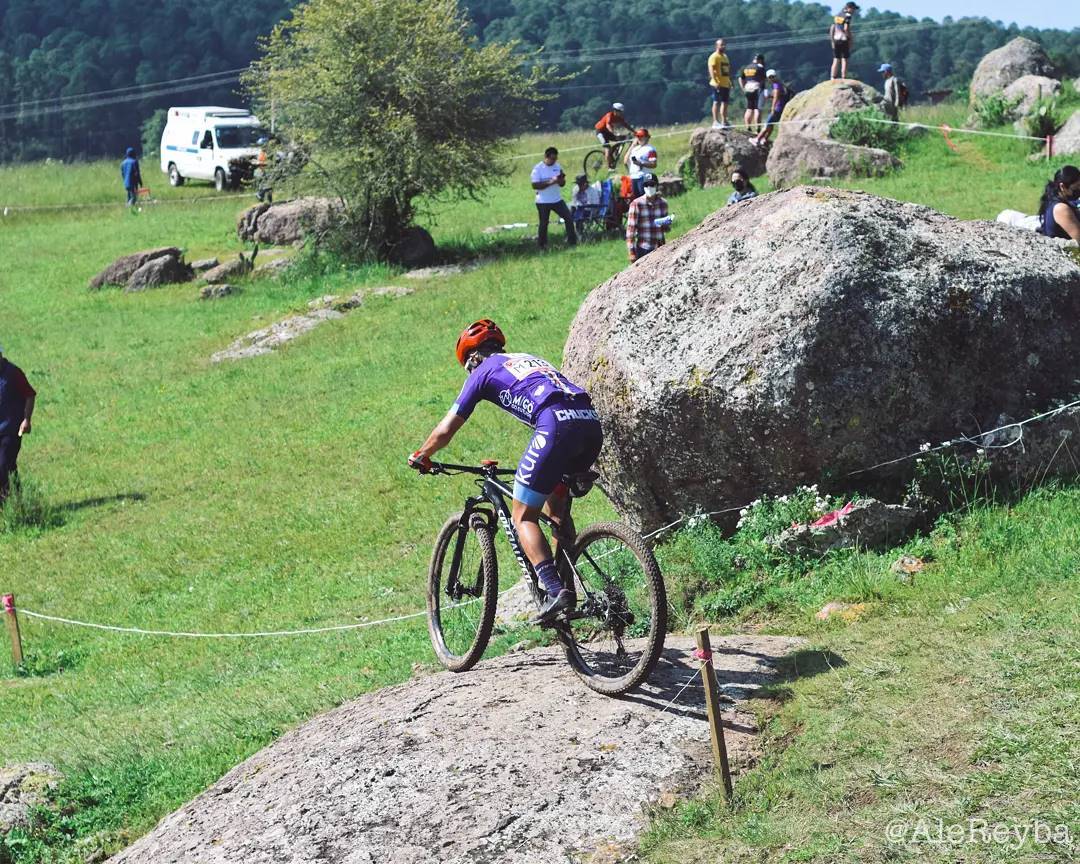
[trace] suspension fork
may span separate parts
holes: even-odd
[[[459,524],[452,556],[449,576],[446,581],[445,589],[446,595],[456,602],[460,600],[461,589],[460,576],[461,561],[465,544],[471,525],[472,516],[477,512],[477,504],[485,499],[467,498]]]

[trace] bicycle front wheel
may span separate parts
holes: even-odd
[[[446,521],[438,536],[430,565],[427,596],[428,628],[432,644],[440,663],[452,672],[465,672],[478,662],[487,646],[495,620],[498,584],[497,565],[492,528],[479,514],[474,514],[468,526],[461,525],[462,514],[458,513]],[[460,542],[460,555],[455,569],[454,561]]]
[[[662,652],[667,626],[667,600],[662,575],[655,557],[637,532],[620,523],[597,523],[582,531],[570,555],[573,564],[578,605],[568,624],[559,627],[559,635],[567,658],[573,669],[589,688],[606,695],[621,695],[640,685],[650,674]]]
[[[588,152],[584,159],[583,166],[584,171],[590,184],[603,179],[607,176],[607,160],[603,150],[593,150]]]

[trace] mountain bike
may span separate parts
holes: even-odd
[[[561,530],[545,513],[539,519],[556,541],[556,563],[561,580],[576,593],[577,606],[550,623],[571,667],[589,688],[606,695],[621,695],[640,685],[650,674],[661,654],[667,627],[667,605],[664,581],[654,555],[637,532],[617,521],[592,524],[572,537],[573,527]],[[494,537],[500,525],[538,611],[545,597],[533,567],[523,551],[511,517],[512,488],[500,478],[516,473],[485,460],[480,467],[433,462],[430,475],[473,474],[480,493],[466,498],[463,509],[446,520],[436,540],[430,566],[427,592],[428,626],[433,647],[441,663],[452,672],[465,672],[478,662],[486,648],[494,625],[498,595],[498,568]],[[570,491],[563,525],[572,526],[570,512],[573,499],[587,494],[598,475],[588,472],[563,478]]]
[[[612,169],[608,168],[607,157],[603,149],[596,149],[588,152],[583,161],[583,170],[590,184],[599,180],[606,178]],[[611,151],[613,163],[618,166],[624,147],[631,142],[633,138],[613,139],[608,145]]]

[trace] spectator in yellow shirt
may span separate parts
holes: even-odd
[[[725,52],[725,42],[723,38],[716,40],[716,50],[708,57],[708,66],[710,78],[710,85],[713,91],[712,96],[713,129],[729,128],[728,117],[728,108],[731,84],[730,71],[730,61]]]

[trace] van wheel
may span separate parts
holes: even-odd
[[[185,178],[180,174],[175,163],[169,163],[168,170],[169,181],[171,186],[176,187],[183,186]]]
[[[214,176],[214,181],[215,189],[219,192],[223,192],[229,187],[226,179],[225,172],[220,168],[216,168]]]

